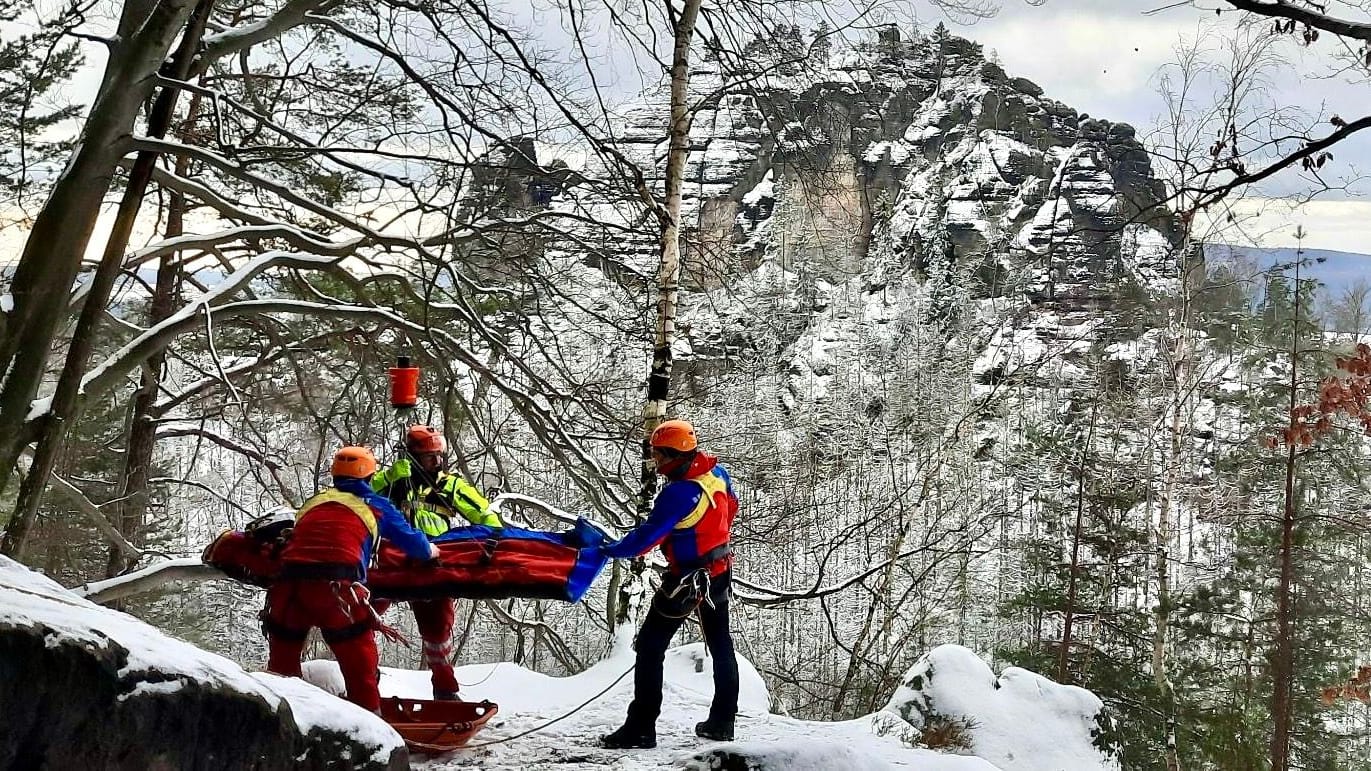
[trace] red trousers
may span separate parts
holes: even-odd
[[[301,656],[310,628],[317,626],[339,664],[346,688],[346,698],[367,710],[376,711],[380,707],[378,652],[370,614],[365,605],[355,602],[351,594],[351,582],[309,579],[279,581],[268,588],[266,609],[262,617],[269,644],[268,671],[282,675],[299,677],[301,673]]]
[[[410,601],[410,604],[422,642],[425,660],[432,673],[432,684],[436,696],[440,692],[455,693],[459,686],[450,660],[451,652],[451,640],[455,619],[455,602],[449,598]]]

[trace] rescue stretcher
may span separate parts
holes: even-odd
[[[455,528],[432,540],[440,552],[437,560],[420,564],[406,558],[401,550],[382,541],[375,564],[368,569],[366,582],[373,598],[398,601],[444,597],[474,599],[534,598],[578,602],[609,561],[596,547],[608,541],[608,535],[585,519],[578,519],[570,531],[554,532],[512,527],[496,528],[477,526]],[[435,754],[452,751],[465,745],[499,709],[493,702],[440,701],[391,698],[382,700],[381,715],[402,737],[412,752]],[[294,517],[275,515],[251,521],[245,528],[224,531],[203,550],[202,561],[240,582],[264,588],[269,587],[282,570],[281,554],[289,538]]]
[[[556,532],[510,527],[471,526],[456,528],[432,539],[440,554],[435,562],[417,563],[406,557],[400,549],[382,541],[375,564],[368,569],[366,583],[373,597],[398,601],[447,597],[463,599],[492,599],[521,598],[579,601],[608,562],[596,547],[609,540],[603,531],[581,518],[571,530]],[[239,582],[267,588],[282,570],[280,555],[289,537],[289,521],[279,519],[266,522],[258,519],[243,529],[223,531],[202,553],[202,561]]]

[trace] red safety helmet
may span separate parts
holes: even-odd
[[[689,422],[677,419],[663,422],[653,431],[650,440],[650,445],[655,448],[664,448],[682,452],[689,452],[695,450],[697,446],[697,440],[695,430]]]
[[[377,470],[378,464],[371,450],[365,447],[355,446],[349,446],[338,449],[333,458],[331,472],[334,477],[342,477],[362,479],[370,478]]]
[[[446,452],[447,446],[445,438],[433,427],[425,425],[413,425],[408,430],[405,441],[406,450],[415,455],[430,453],[442,454]]]

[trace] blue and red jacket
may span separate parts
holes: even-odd
[[[681,477],[668,482],[656,498],[649,518],[618,541],[603,547],[608,556],[621,559],[640,556],[660,544],[673,572],[682,573],[708,566],[711,575],[719,575],[730,567],[729,550],[730,530],[738,510],[738,500],[727,472],[714,456],[699,451]]]
[[[375,492],[365,480],[336,477],[334,487],[306,501],[298,513],[294,531],[282,554],[283,578],[350,578],[364,581],[374,548],[381,537],[399,546],[410,558],[426,560],[430,557],[430,543],[425,535],[411,526],[400,511],[385,497]]]

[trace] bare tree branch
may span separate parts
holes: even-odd
[[[1371,23],[1357,22],[1341,19],[1283,0],[1275,2],[1262,2],[1258,0],[1225,0],[1237,9],[1262,16],[1288,19],[1335,34],[1371,42]]]
[[[184,581],[201,582],[214,579],[227,579],[228,577],[216,568],[204,564],[199,557],[186,557],[160,562],[134,572],[108,579],[81,585],[70,590],[92,602],[105,604],[146,592],[153,591],[174,581]]]

